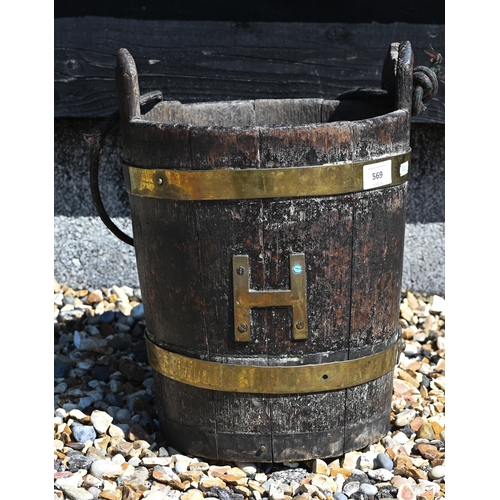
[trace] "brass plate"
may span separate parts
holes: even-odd
[[[130,194],[145,197],[181,200],[216,200],[319,196],[333,195],[364,191],[368,189],[398,185],[407,181],[411,152],[364,162],[346,162],[313,166],[278,168],[248,169],[188,170],[152,169],[142,168],[126,165],[124,168],[127,190]],[[379,164],[383,169],[383,179],[375,176],[382,175],[382,170],[377,171]]]
[[[250,279],[249,259],[248,255],[241,255],[233,256],[233,284],[234,318],[235,340],[239,342],[249,342],[251,337],[250,308],[255,307],[277,307],[292,306],[292,339],[297,340],[307,339],[308,335],[306,285],[306,276],[305,255],[301,253],[290,254],[289,264],[290,268],[290,290],[280,290],[262,291],[250,290],[249,277]]]
[[[389,348],[379,353],[353,360],[313,365],[287,366],[251,366],[217,363],[191,358],[163,349],[146,339],[149,361],[154,370],[171,379],[204,389],[227,392],[269,394],[292,394],[321,392],[344,389],[365,383],[383,376],[394,369],[400,350],[400,343],[396,342]]]

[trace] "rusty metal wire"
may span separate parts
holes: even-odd
[[[441,54],[435,52],[431,46],[431,51],[425,51],[430,57],[429,66],[418,66],[414,68],[413,75],[412,116],[417,116],[427,109],[427,104],[436,96],[438,91],[439,81],[444,82],[444,72],[443,59]],[[344,92],[336,98],[339,100],[359,100],[381,104],[390,104],[393,97],[385,90],[373,88],[357,88]]]
[[[413,84],[414,88],[412,102],[412,116],[417,116],[427,109],[426,105],[436,96],[438,91],[439,81],[444,81],[444,68],[442,64],[443,60],[441,54],[435,52],[431,46],[432,52],[425,52],[431,57],[429,67],[423,66],[418,66],[414,68],[413,75]]]

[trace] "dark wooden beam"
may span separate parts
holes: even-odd
[[[125,2],[121,0],[87,0],[80,2],[68,2],[68,0],[54,0],[54,18],[94,16],[149,20],[221,21],[252,22],[285,22],[322,23],[326,22],[345,23],[368,23],[375,22],[386,23],[401,22],[417,24],[445,24],[445,0],[385,0],[381,3],[370,0],[349,0],[349,2],[326,2],[319,0],[255,0],[249,2],[236,2],[232,0],[154,0],[142,0],[138,2]]]
[[[140,20],[103,17],[55,18],[55,48],[54,65],[55,117],[105,117],[117,108],[114,77],[115,57],[119,48],[124,47],[130,51],[137,64],[141,93],[161,89],[165,100],[179,100],[183,102],[224,101],[238,99],[317,97],[331,99],[348,90],[359,87],[380,87],[382,65],[389,45],[393,42],[410,40],[415,56],[415,65],[428,65],[430,57],[424,52],[432,47],[444,56],[444,25],[395,23],[381,24],[308,23]],[[444,124],[444,84],[440,84],[438,95],[415,121]]]

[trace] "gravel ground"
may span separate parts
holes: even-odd
[[[89,500],[100,498],[122,500],[202,500],[207,497],[222,500],[288,500],[292,498],[303,500],[379,500],[393,498],[404,500],[429,500],[445,498],[445,302],[442,297],[408,292],[401,298],[400,321],[406,346],[395,370],[390,432],[377,443],[342,456],[288,464],[254,464],[210,462],[200,457],[188,456],[170,447],[161,434],[155,408],[155,393],[151,369],[147,363],[144,341],[145,325],[140,290],[122,286],[89,290],[73,288],[54,283],[54,499]]]

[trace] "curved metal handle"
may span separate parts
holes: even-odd
[[[119,121],[120,115],[119,111],[116,111],[102,122],[94,133],[84,135],[86,141],[90,148],[90,186],[94,204],[99,216],[108,229],[124,243],[134,246],[134,242],[133,238],[122,231],[116,225],[110,218],[105,209],[100,193],[98,176],[99,168],[99,159],[103,144],[104,138],[111,128]],[[140,104],[141,108],[147,104],[152,106],[163,99],[161,91],[154,91],[143,95],[140,99]]]

